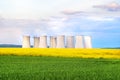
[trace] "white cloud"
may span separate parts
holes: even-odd
[[[36,19],[40,18],[44,18],[48,17],[52,15],[58,15],[60,11],[67,10],[80,11],[78,10],[83,11],[92,11],[92,6],[94,5],[98,5],[112,1],[113,0],[89,0],[91,1],[87,0],[73,0],[75,1],[71,0],[51,0],[53,1],[47,0],[0,0],[0,7],[1,13],[4,17],[9,18],[17,18],[22,19],[20,18],[24,19],[26,18],[31,19],[32,17],[32,19],[36,18],[34,19],[38,18]]]
[[[117,3],[117,2],[113,2],[105,5],[97,5],[93,7],[95,8],[99,8],[104,9],[108,11],[114,11],[112,12],[116,11],[120,11],[120,4]]]
[[[101,38],[112,38],[117,35],[116,40],[119,34],[120,36],[119,29],[119,21],[120,17],[119,4],[115,3],[109,4],[108,3],[116,0],[73,0],[52,0],[54,1],[46,0],[20,0],[22,1],[16,0],[8,0],[8,6],[5,1],[5,4],[0,2],[0,14],[5,17],[8,17],[6,18],[0,17],[0,33],[1,31],[0,38],[0,43],[18,44],[22,44],[22,36],[25,35],[30,35],[32,40],[33,40],[32,36],[49,35],[90,35],[94,38],[101,40]],[[92,7],[95,5],[100,5],[101,7],[94,8]],[[109,11],[110,9],[111,7],[113,10],[114,11]],[[105,6],[105,11],[102,7]],[[101,4],[105,4],[106,5],[101,5]],[[13,18],[14,19],[9,19],[9,18]],[[28,18],[32,18],[31,20]],[[101,9],[99,10],[98,8],[99,8]],[[19,18],[17,19],[14,18]]]

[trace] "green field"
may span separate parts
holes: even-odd
[[[52,57],[28,56],[7,56],[3,55],[5,56],[0,56],[0,80],[120,80],[120,59],[91,59],[74,58],[70,58]]]

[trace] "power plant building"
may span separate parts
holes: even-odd
[[[47,36],[40,36],[39,44],[39,48],[47,48]]]
[[[65,36],[63,35],[59,35],[61,36],[57,36],[57,44],[56,48],[65,48]]]
[[[91,36],[84,36],[84,47],[87,48],[92,48],[92,45]]]
[[[32,47],[37,48],[39,48],[39,44],[40,38],[38,37],[34,37],[34,46]]]
[[[64,35],[60,35],[56,37],[55,36],[51,36],[49,37],[51,38],[47,40],[47,36],[34,37],[34,42],[33,47],[36,48],[48,48],[47,42],[49,40],[49,45],[50,43],[49,47],[52,48],[66,48],[64,47],[69,48],[92,48],[92,41],[91,36],[80,36],[82,35],[78,36],[66,36],[66,40],[65,41],[65,36]],[[30,36],[23,36],[23,39],[22,48],[30,48],[31,47],[30,40]]]
[[[56,48],[57,41],[55,40],[57,40],[56,37],[52,36],[50,36],[50,48]]]
[[[30,48],[30,36],[23,36],[23,39],[22,48]]]
[[[84,44],[83,46],[83,36],[76,36],[75,47],[76,48],[83,48]]]
[[[67,36],[66,39],[66,47],[69,48],[74,48],[74,36]]]

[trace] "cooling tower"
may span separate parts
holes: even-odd
[[[52,36],[50,38],[50,48],[56,48],[56,37]]]
[[[39,44],[39,48],[47,48],[47,36],[40,36]]]
[[[30,48],[30,36],[23,36],[23,41],[22,48]]]
[[[37,37],[34,37],[34,48],[38,48],[39,46],[39,39],[41,38]]]
[[[66,47],[69,48],[74,48],[74,36],[67,36],[66,41]]]
[[[83,48],[83,36],[76,36],[75,47],[76,48]]]
[[[92,44],[91,37],[89,36],[84,36],[84,47],[87,48],[92,48]]]
[[[55,47],[60,48],[65,48],[65,36],[63,35],[59,35],[61,36],[57,36],[57,46]]]

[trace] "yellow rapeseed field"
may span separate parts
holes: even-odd
[[[40,56],[51,56],[66,57],[74,57],[89,58],[120,58],[120,49],[67,49],[65,48],[61,49],[49,48],[0,48],[0,55],[25,55]]]

